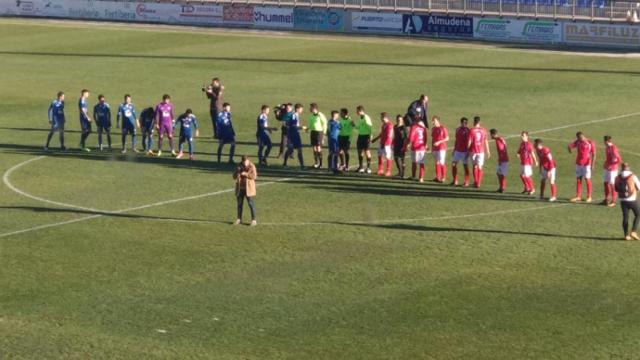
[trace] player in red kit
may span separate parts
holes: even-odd
[[[545,185],[546,185],[547,179],[550,183],[551,195],[548,201],[553,202],[557,200],[556,170],[556,165],[550,150],[549,148],[543,145],[543,141],[540,139],[535,139],[534,146],[539,159],[540,181],[540,200],[544,200]]]
[[[474,127],[470,129],[468,145],[468,156],[470,156],[473,164],[473,169],[474,187],[478,189],[481,185],[483,174],[483,168],[486,152],[486,158],[490,159],[490,151],[488,142],[486,129],[481,126],[481,120],[479,116],[475,116],[474,119]]]
[[[523,131],[521,134],[521,143],[518,150],[517,155],[519,157],[521,165],[520,176],[524,186],[523,194],[531,195],[535,193],[535,189],[532,177],[533,173],[532,168],[533,164],[538,167],[538,161],[533,145],[529,141],[529,135],[527,131]]]
[[[465,116],[460,119],[460,125],[455,132],[455,142],[454,151],[452,157],[452,171],[453,181],[450,185],[457,186],[458,184],[457,164],[462,161],[464,168],[464,186],[467,187],[469,183],[468,151],[469,135],[470,130],[467,125],[468,120]]]
[[[506,176],[508,171],[509,159],[506,141],[503,137],[499,135],[497,129],[491,129],[490,134],[491,138],[495,141],[498,157],[497,176],[499,184],[498,193],[503,193],[506,188]]]
[[[618,167],[622,160],[616,145],[611,140],[611,136],[608,135],[604,136],[605,152],[606,158],[603,167],[604,171],[603,176],[605,197],[601,204],[611,207],[615,206],[616,196],[616,192],[614,186],[616,178],[618,174]],[[611,200],[609,202],[609,195],[611,196]]]
[[[447,141],[449,140],[448,131],[445,126],[440,123],[440,119],[437,115],[432,118],[431,140],[432,138],[432,155],[434,159],[435,170],[436,176],[433,181],[441,183],[445,182],[446,172],[446,162],[445,164],[446,157]]]
[[[581,201],[582,187],[582,180],[586,180],[587,194],[586,202],[592,202],[592,190],[591,173],[596,157],[596,150],[595,143],[586,137],[581,131],[576,134],[576,140],[568,145],[568,149],[571,154],[573,149],[577,149],[576,162],[576,196],[569,201],[573,202],[577,202]]]
[[[378,169],[377,174],[380,176],[391,177],[391,172],[393,160],[393,152],[392,148],[393,146],[394,128],[393,124],[390,120],[387,113],[383,112],[381,116],[382,125],[380,134],[370,142],[375,143],[379,138],[380,142],[378,152]],[[384,163],[385,158],[386,160],[386,170],[385,172]]]
[[[406,146],[411,145],[412,171],[412,178],[416,179],[416,171],[419,164],[419,182],[424,182],[425,164],[425,154],[428,149],[427,142],[427,128],[421,120],[411,126],[409,135]]]

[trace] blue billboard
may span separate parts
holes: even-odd
[[[434,37],[473,37],[473,18],[471,17],[436,15],[403,15],[403,32],[410,34],[416,34]]]
[[[335,9],[319,9],[299,8],[295,8],[293,12],[294,22],[294,29],[320,31],[344,31],[344,17],[345,12],[343,10]]]

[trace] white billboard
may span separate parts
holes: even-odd
[[[498,18],[474,18],[475,21],[473,34],[474,38],[495,41],[511,41],[533,43],[555,44],[562,42],[562,26],[560,22],[541,20],[525,20]]]
[[[387,33],[401,33],[402,31],[403,19],[401,14],[376,12],[351,12],[351,18],[352,30],[358,32]]]
[[[564,22],[564,41],[568,44],[584,45],[603,46],[618,46],[633,47],[637,48],[640,44],[640,28],[636,25],[617,25],[601,23],[590,23]]]

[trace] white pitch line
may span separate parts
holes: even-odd
[[[10,177],[13,172],[18,169],[28,164],[36,161],[45,158],[45,156],[39,156],[18,164],[14,166],[5,172],[3,176],[3,181],[6,186],[13,191],[25,197],[41,202],[47,203],[49,204],[67,208],[72,208],[91,212],[100,213],[108,212],[103,210],[73,205],[63,203],[50,200],[33,195],[19,189],[13,185],[10,181]]]
[[[5,233],[0,234],[0,238],[11,236],[38,230],[69,224],[75,223],[96,218],[104,216],[100,214],[95,214],[97,215],[92,215],[71,220],[64,221],[60,222],[47,224],[34,227]]]
[[[533,131],[528,132],[531,134],[538,134],[555,131],[561,130],[574,127],[599,123],[611,121],[626,118],[640,115],[640,112],[635,112],[633,113],[625,114],[602,119],[588,121],[572,124],[565,125],[552,128]],[[520,136],[518,135],[513,135],[509,137]]]
[[[59,226],[100,217],[110,213],[119,214],[182,201],[189,200],[226,193],[233,191],[235,189],[230,189],[187,197],[182,199],[169,200],[147,205],[115,211],[105,211],[56,202],[41,198],[27,193],[18,189],[8,181],[9,177],[14,170],[36,160],[43,158],[45,156],[40,156],[26,161],[15,166],[5,172],[3,179],[4,183],[13,191],[34,200],[41,201],[59,206],[70,208],[74,208],[98,213],[98,214],[77,219],[44,225],[26,229],[0,234],[0,238],[12,235],[38,230],[44,228]],[[594,120],[534,131],[529,134],[536,134],[555,131],[573,127],[593,124],[616,120],[640,115],[640,111],[632,113]],[[438,218],[408,219],[402,220],[408,222],[415,221],[444,220],[453,218],[449,217],[440,217]],[[510,213],[537,209],[542,208],[558,207],[566,204],[534,208],[509,210],[505,213]],[[303,223],[262,223],[262,225],[278,225],[287,226],[300,225]],[[293,179],[291,178],[285,178],[270,182],[257,185],[266,185]],[[481,215],[483,214],[468,214],[455,216],[461,218]],[[324,224],[319,222],[320,223],[308,223],[309,225]],[[515,137],[520,135],[510,135],[506,137]],[[397,222],[397,220],[390,220],[386,222]],[[360,224],[367,224],[365,221]],[[190,220],[183,220],[182,221],[187,222]],[[203,222],[201,221],[191,221],[194,222]]]
[[[40,156],[28,160],[22,163],[18,164],[6,171],[3,177],[3,182],[13,191],[30,199],[40,201],[65,208],[77,209],[95,213],[97,214],[75,219],[42,225],[34,227],[0,234],[0,238],[48,228],[70,224],[102,217],[111,214],[121,214],[144,209],[185,201],[192,200],[233,192],[236,188],[233,188],[175,199],[167,200],[145,205],[134,207],[113,211],[107,211],[96,209],[82,207],[70,204],[52,201],[30,194],[15,187],[10,181],[10,175],[17,169],[31,162],[44,158],[44,156]],[[294,179],[290,177],[257,184],[257,186],[263,186]]]

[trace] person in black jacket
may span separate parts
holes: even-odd
[[[405,126],[410,127],[413,123],[417,123],[418,121],[422,121],[428,129],[428,113],[428,105],[429,99],[427,95],[421,94],[419,98],[411,103],[408,108],[406,114],[404,118]]]

